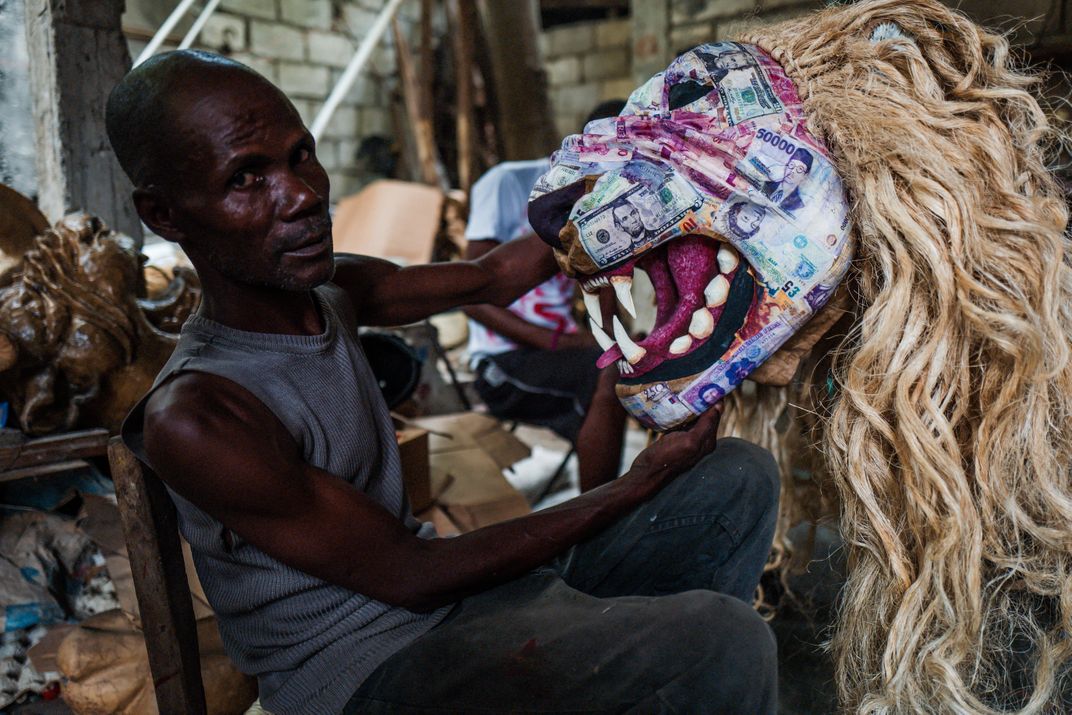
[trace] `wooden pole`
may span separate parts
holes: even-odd
[[[433,50],[432,17],[433,4],[434,0],[421,0],[421,16],[420,25],[421,35],[420,58],[420,72],[417,78],[419,83],[420,93],[420,104],[422,116],[431,118],[434,110],[434,95],[433,82],[435,75],[435,62]]]
[[[108,444],[108,454],[124,536],[126,541],[159,711],[161,715],[205,715],[206,703],[200,667],[196,622],[179,538],[177,513],[162,481],[143,467],[118,436]]]
[[[448,0],[450,12],[457,98],[456,135],[458,157],[457,164],[459,188],[467,193],[475,180],[473,174],[474,142],[475,135],[473,83],[474,59],[474,36],[475,24],[478,20],[474,0]]]
[[[558,143],[552,120],[547,88],[548,83],[538,44],[540,21],[538,0],[513,0],[506,2],[495,0],[482,0],[479,6],[489,50],[498,112],[500,135],[506,160],[534,159],[546,156],[557,147]]]
[[[415,73],[409,45],[396,19],[392,19],[392,31],[394,36],[403,101],[417,152],[421,180],[425,183],[447,189],[447,185],[439,164],[435,144],[431,117],[427,114],[422,114],[420,104],[421,90],[419,81]]]
[[[26,30],[31,94],[35,119],[35,145],[39,206],[51,223],[71,211],[83,210],[101,217],[107,224],[142,244],[142,227],[131,200],[132,187],[111,150],[105,131],[105,102],[111,90],[130,68],[131,61],[120,23],[125,0],[96,0],[92,2],[68,2],[64,0],[26,0]]]

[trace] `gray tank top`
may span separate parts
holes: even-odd
[[[229,531],[218,521],[169,488],[178,512],[181,533],[191,546],[198,575],[219,621],[221,635],[229,656],[241,671],[257,676],[262,705],[273,713],[338,713],[365,678],[387,658],[441,621],[450,607],[423,615],[392,606],[321,580],[283,564]],[[280,420],[300,446],[306,461],[352,484],[405,523],[418,537],[434,537],[434,527],[414,520],[404,495],[396,438],[390,416],[359,343],[351,303],[342,290],[330,284],[314,290],[326,330],[316,337],[240,332],[195,314],[183,326],[178,346],[154,383],[153,390],[176,373],[191,371],[211,373],[233,381],[260,399]],[[147,394],[127,419],[123,432],[125,442],[143,461],[143,410]]]

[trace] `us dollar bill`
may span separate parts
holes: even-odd
[[[660,172],[654,177],[644,171],[630,177],[630,171],[623,170],[600,180],[593,189],[578,202],[572,217],[586,252],[599,267],[606,267],[681,234],[683,230],[680,223],[703,205],[703,198],[695,188],[672,172]]]

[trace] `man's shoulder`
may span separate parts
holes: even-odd
[[[254,436],[254,430],[269,439],[274,421],[266,406],[245,388],[224,377],[206,372],[188,371],[175,374],[153,391],[144,404],[142,424],[144,450],[152,463],[162,458],[166,461],[174,461],[178,454],[193,450],[201,452],[224,449],[239,442],[244,443]]]
[[[202,422],[207,418],[214,417],[226,420],[235,412],[235,408],[246,405],[253,396],[236,383],[222,376],[200,371],[183,371],[175,374],[159,385],[148,397],[145,403],[144,414],[145,432],[168,432]],[[233,415],[234,421],[238,422],[238,415]]]

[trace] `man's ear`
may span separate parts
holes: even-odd
[[[159,236],[171,242],[177,242],[185,236],[174,222],[174,211],[170,204],[155,187],[151,186],[147,188],[137,187],[134,191],[132,197],[137,212],[143,223]]]
[[[800,362],[807,357],[816,344],[851,308],[849,292],[844,283],[835,290],[825,306],[771,357],[749,375],[750,379],[760,384],[782,386],[788,385],[797,371]]]

